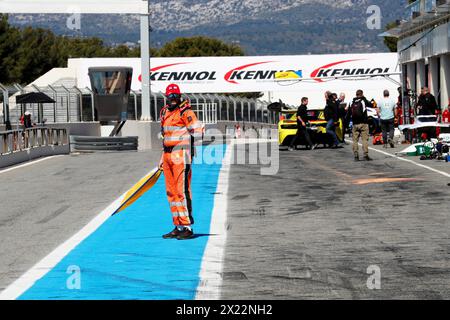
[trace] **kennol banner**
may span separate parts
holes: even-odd
[[[151,58],[151,91],[156,92],[164,92],[166,86],[171,83],[178,83],[185,93],[219,93],[268,91],[277,92],[296,90],[297,86],[303,90],[320,90],[328,88],[333,80],[333,87],[358,87],[360,80],[368,80],[363,84],[366,89],[379,89],[387,80],[382,77],[372,77],[376,75],[398,73],[397,53],[377,53],[373,54],[308,55],[298,56],[260,56],[226,57],[164,58]],[[141,90],[141,64],[139,58],[92,58],[90,59],[69,59],[69,68],[76,68],[78,87],[90,87],[88,68],[96,66],[120,66],[133,68],[132,90]],[[297,78],[286,81],[276,81],[275,76],[282,71],[293,71]]]

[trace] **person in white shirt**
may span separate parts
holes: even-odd
[[[384,146],[386,149],[388,144],[393,148],[395,147],[393,142],[394,134],[394,128],[396,113],[397,113],[396,108],[396,102],[394,99],[390,98],[390,94],[388,90],[384,90],[383,95],[383,99],[377,102],[377,113],[380,118],[383,140]]]

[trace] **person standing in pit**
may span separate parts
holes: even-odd
[[[180,89],[177,84],[170,84],[166,90],[166,96],[169,102],[161,111],[161,133],[163,137],[163,154],[160,162],[160,166],[164,173],[167,195],[175,228],[170,233],[163,235],[163,239],[171,239],[186,240],[194,237],[194,233],[192,227],[194,220],[192,210],[191,177],[191,166],[194,153],[194,146],[195,142],[201,140],[203,133],[203,126],[192,110],[187,100],[183,101]]]
[[[358,90],[354,99],[348,111],[347,118],[348,119],[352,118],[353,126],[352,132],[353,136],[353,147],[354,157],[355,161],[359,161],[359,139],[361,138],[363,146],[364,158],[367,162],[372,160],[369,156],[369,139],[370,135],[369,130],[369,125],[367,112],[367,108],[371,106],[371,103],[365,98],[362,90]]]
[[[380,119],[384,147],[387,148],[388,143],[392,149],[394,147],[394,141],[393,143],[394,133],[395,117],[397,116],[396,111],[396,103],[394,99],[390,98],[390,93],[388,90],[384,90],[383,95],[383,99],[377,102],[377,112]]]
[[[296,114],[297,122],[297,132],[290,145],[289,151],[293,151],[296,147],[298,142],[303,138],[307,144],[307,149],[312,150],[316,149],[311,139],[307,128],[309,123],[308,118],[307,112],[307,108],[309,100],[307,97],[302,97],[301,104],[298,109]]]

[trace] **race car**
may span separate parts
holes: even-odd
[[[316,144],[322,145],[325,147],[333,145],[332,137],[326,133],[326,129],[327,121],[325,121],[323,110],[308,110],[308,118],[309,124],[308,129],[312,142]],[[292,109],[293,110],[283,110],[279,111],[283,116],[278,124],[279,142],[279,147],[289,146],[291,143],[297,132],[297,124],[296,115],[297,111]],[[339,124],[336,129],[336,133],[340,141],[343,142],[344,131],[342,120],[339,120]],[[299,145],[307,145],[303,138],[296,142]]]
[[[400,125],[399,128],[402,131],[406,132],[410,131],[413,137],[417,135],[417,139],[427,140],[430,138],[434,138],[438,136],[441,132],[444,133],[448,130],[450,131],[450,124],[444,123],[439,123],[437,115],[417,115],[413,124]]]

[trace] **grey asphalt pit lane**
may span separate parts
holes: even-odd
[[[272,276],[272,278],[288,280],[295,280],[312,279],[312,271],[310,268],[306,267],[304,268],[299,268],[291,269],[293,268],[288,268],[287,273],[287,275],[276,275]]]
[[[325,188],[321,186],[310,186],[309,189],[314,190],[322,190]]]
[[[52,214],[37,222],[39,224],[43,224],[48,222],[54,219],[59,216],[59,215],[63,213],[68,209],[71,207],[67,205],[65,205],[54,211]]]
[[[302,214],[307,212],[314,211],[320,209],[320,205],[319,207],[316,202],[310,202],[308,203],[303,203],[297,204],[298,209],[292,210],[287,213],[287,215],[295,215]]]
[[[415,292],[416,297],[420,299],[421,300],[443,300],[443,298],[442,296],[439,292],[428,290],[427,291],[417,292]]]
[[[378,208],[377,208],[373,206],[367,205],[363,205],[365,206],[362,206],[364,210],[367,214],[374,214],[379,213],[379,212]]]
[[[116,173],[121,174],[126,173],[132,169],[130,166],[124,166],[124,167]]]
[[[445,198],[447,195],[447,194],[442,192],[436,191],[432,192],[428,192],[423,195],[423,196],[427,198],[432,197],[434,198],[435,197]]]
[[[341,229],[336,229],[337,232],[349,231],[353,231],[353,229],[349,228],[343,228]]]
[[[233,214],[232,217],[235,218],[247,218],[251,217],[251,214]]]
[[[249,195],[239,195],[234,197],[230,200],[236,201],[234,200],[240,200],[245,199],[249,197]]]
[[[221,274],[223,280],[248,280],[247,276],[242,272],[225,272]]]
[[[368,175],[370,176],[384,176],[387,174],[384,172],[375,172],[377,173],[372,173]]]
[[[74,169],[70,168],[66,168],[53,174],[53,176],[56,176],[69,175],[74,172]]]
[[[295,194],[287,194],[287,197],[294,197],[301,196],[297,193],[293,193]]]

